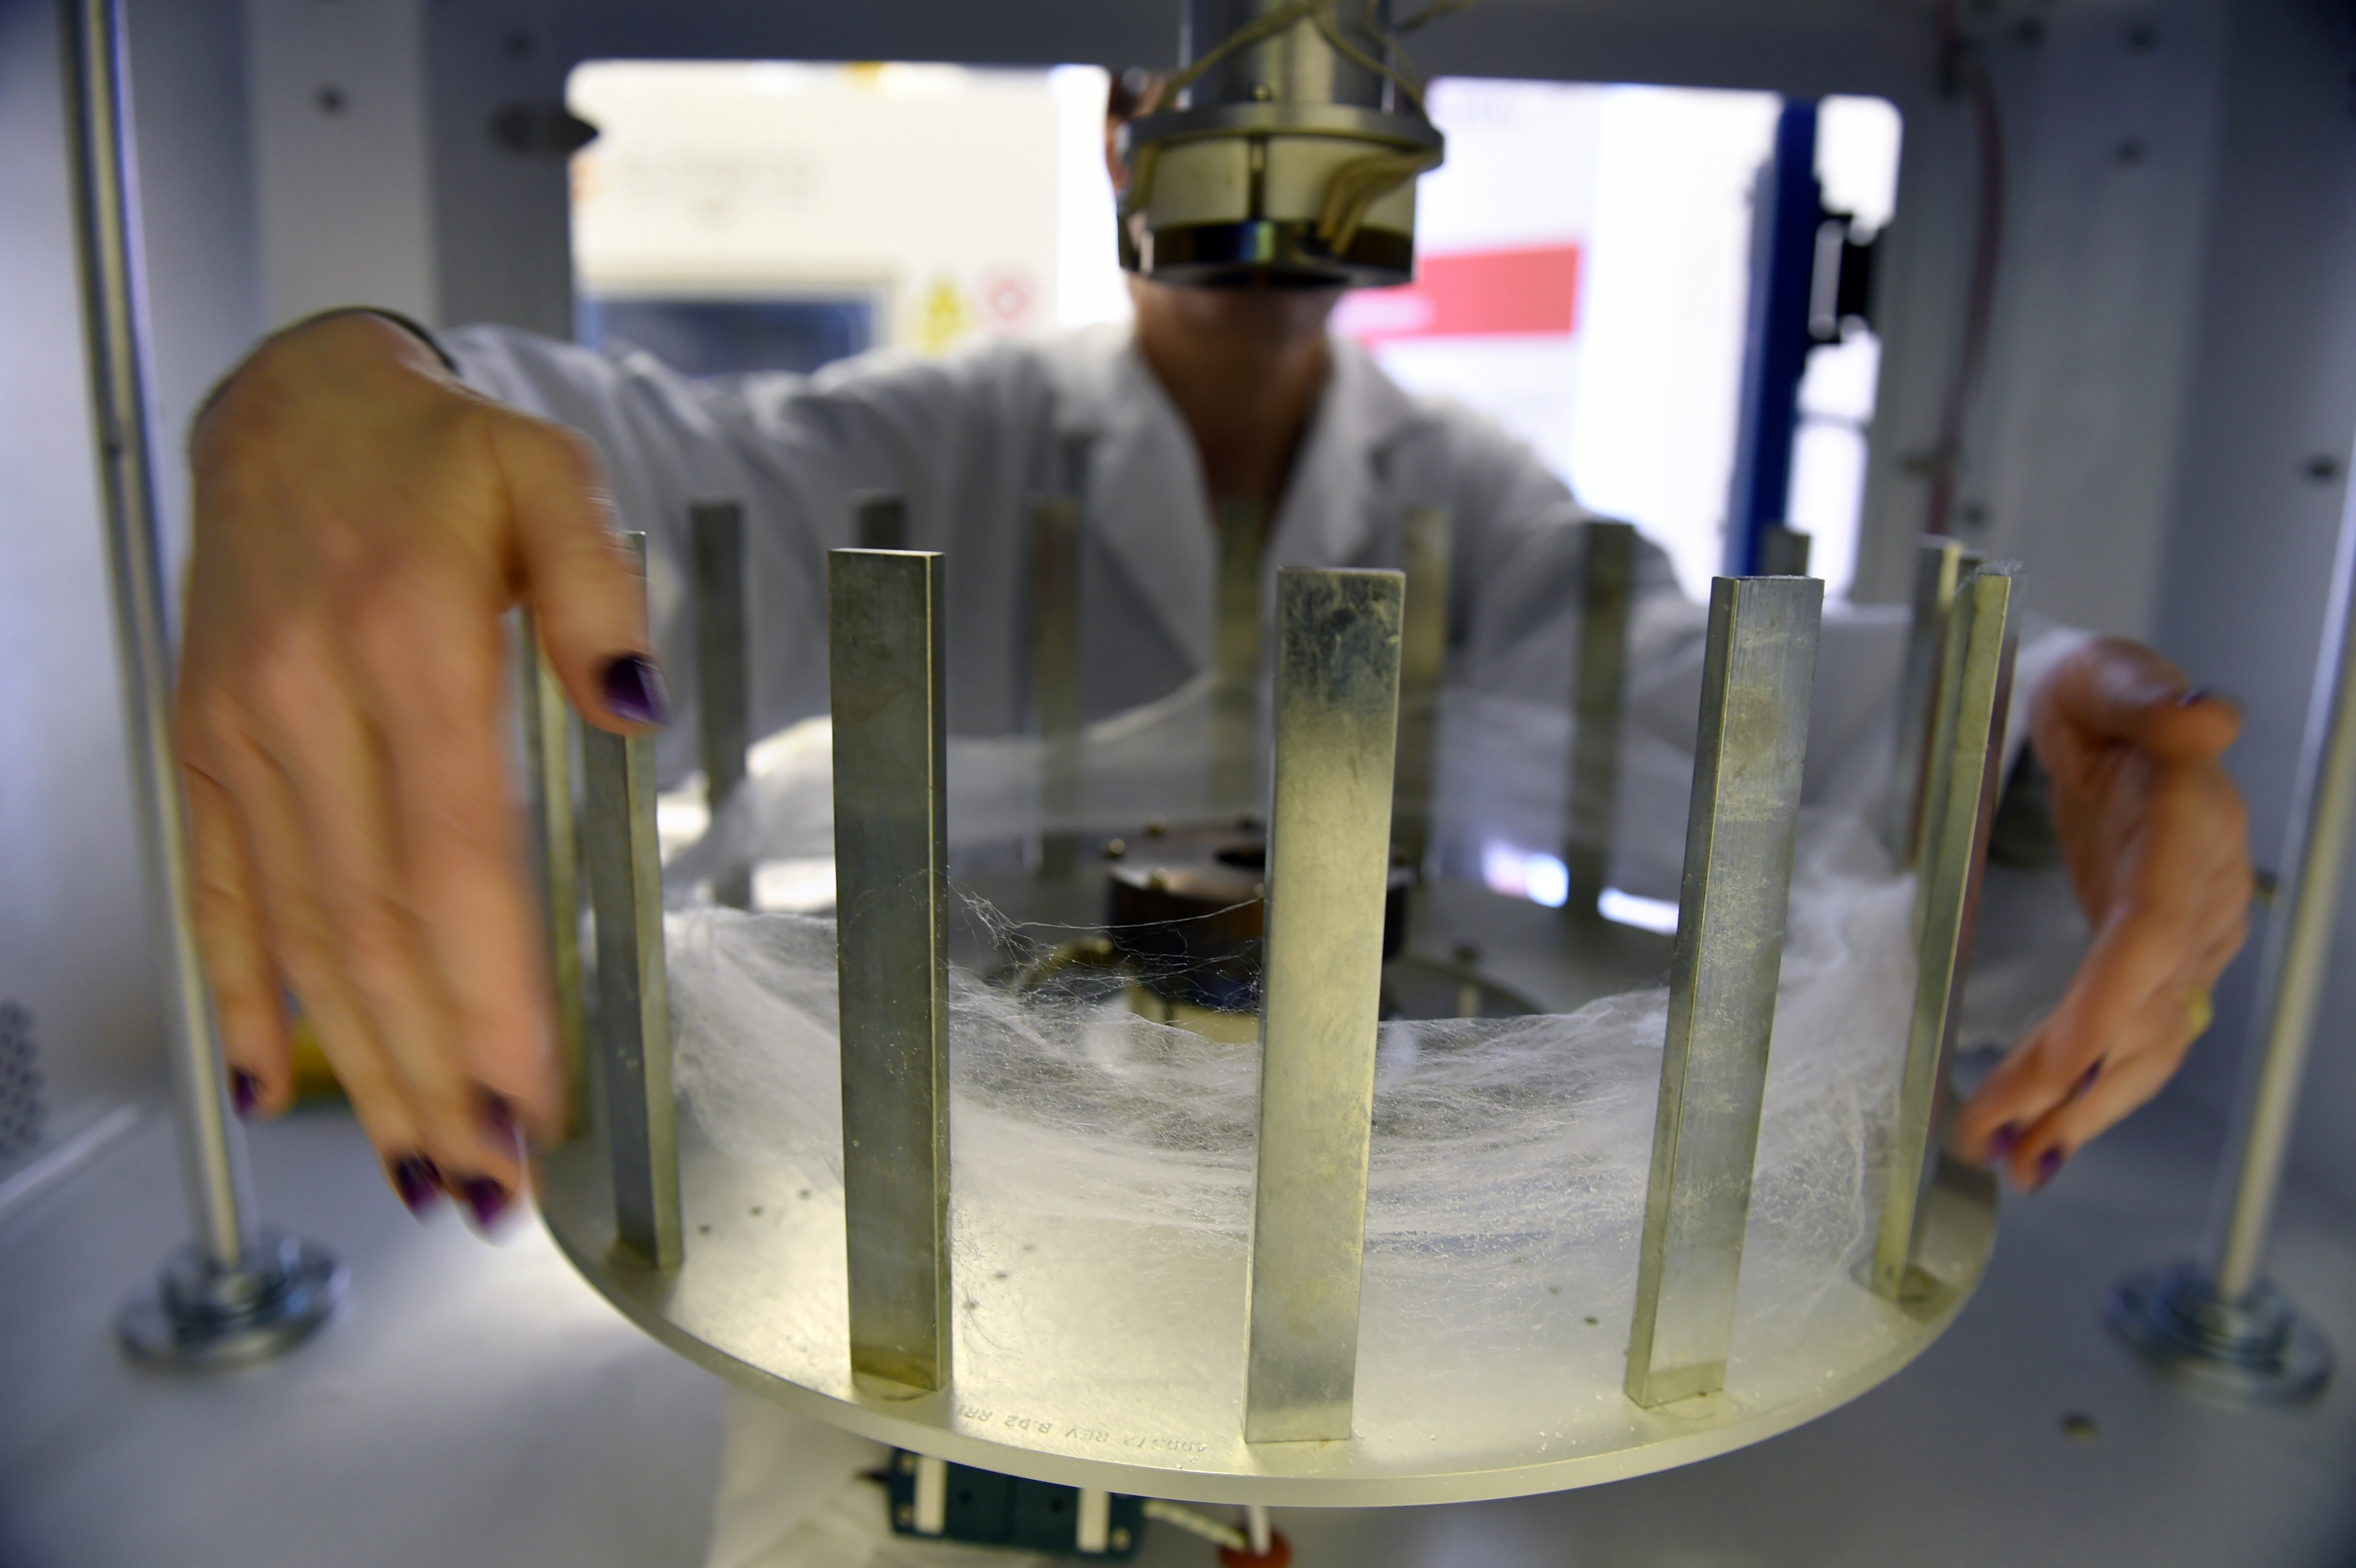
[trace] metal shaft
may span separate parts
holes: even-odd
[[[694,504],[690,517],[695,579],[700,727],[707,804],[714,822],[745,776],[750,724],[749,679],[745,608],[744,511],[740,502],[720,499]],[[746,865],[727,873],[712,891],[715,902],[742,910],[751,907],[751,869]]]
[[[578,1136],[588,1128],[593,1080],[590,1070],[580,936],[580,864],[573,769],[573,716],[553,670],[539,648],[535,616],[527,609],[520,613],[519,693],[536,860],[545,916],[554,1016],[566,1069],[569,1134]]]
[[[1404,578],[1398,572],[1286,571],[1280,573],[1272,801],[1269,830],[1258,1141],[1249,1260],[1245,1435],[1248,1442],[1347,1439],[1351,1434],[1398,696]]]
[[[1406,571],[1393,837],[1408,864],[1421,871],[1429,850],[1436,773],[1439,703],[1446,671],[1451,584],[1451,518],[1443,507],[1417,507],[1404,519],[1403,560]]]
[[[1573,689],[1573,717],[1564,856],[1569,885],[1565,912],[1592,916],[1607,879],[1616,806],[1620,731],[1633,580],[1636,530],[1629,524],[1596,519],[1586,523],[1583,597]]]
[[[1906,1297],[1917,1245],[1922,1197],[1935,1169],[1947,1095],[1949,1067],[1974,930],[1977,896],[1998,793],[2015,640],[2009,627],[2012,580],[2007,571],[1983,570],[1955,591],[1936,699],[1933,744],[1940,755],[1939,785],[1926,803],[1924,862],[1917,891],[1920,964],[1871,1278],[1876,1293],[1894,1301]]]
[[[1890,773],[1882,807],[1882,831],[1885,846],[1910,869],[1919,864],[1922,813],[1931,766],[1930,730],[1933,715],[1933,695],[1944,644],[1948,616],[1957,584],[1981,563],[1982,558],[1953,539],[1932,536],[1918,542],[1909,638],[1898,699]]]
[[[949,1193],[945,669],[941,554],[837,549],[829,555],[830,654],[838,898],[838,946],[851,1359],[853,1374],[919,1391],[946,1387],[952,1372],[948,1220]]]
[[[2351,594],[2356,594],[2356,490],[2344,505],[2323,640],[2313,685],[2296,791],[2279,865],[2292,884],[2277,895],[2266,934],[2257,1013],[2212,1212],[2208,1253],[2218,1297],[2230,1305],[2250,1296],[2260,1280],[2271,1224],[2296,1118],[2298,1094],[2329,960],[2352,805],[2356,805],[2356,617],[2351,617]]]
[[[586,727],[583,738],[586,793],[584,845],[595,923],[599,1039],[605,1125],[618,1244],[652,1268],[675,1268],[682,1256],[675,1097],[673,1089],[653,741]],[[626,535],[644,567],[645,537]]]
[[[1253,798],[1258,774],[1258,690],[1261,647],[1260,584],[1267,520],[1265,509],[1253,502],[1219,503],[1215,517],[1219,549],[1214,668],[1211,793],[1215,809],[1232,809]]]
[[[1063,493],[1039,496],[1032,502],[1030,569],[1033,707],[1041,746],[1041,813],[1045,827],[1040,837],[1038,869],[1043,879],[1071,879],[1078,867],[1079,837],[1069,829],[1079,806],[1081,692],[1079,656],[1079,544],[1081,516],[1077,496]]]
[[[873,550],[906,550],[910,542],[905,498],[895,492],[861,492],[853,497],[854,536],[860,549]]]
[[[1638,1405],[1655,1406],[1723,1387],[1775,1010],[1824,588],[1815,578],[1716,579],[1712,589],[1698,735],[1663,1065],[1625,1391]]]
[[[150,923],[161,966],[162,999],[177,1124],[196,1243],[209,1262],[225,1269],[238,1267],[251,1237],[245,1152],[225,1100],[223,1056],[190,918],[190,880],[171,730],[172,651],[166,616],[146,359],[149,333],[120,0],[60,0],[88,362],[134,806],[148,870]]]

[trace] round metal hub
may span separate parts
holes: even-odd
[[[2134,1276],[2115,1287],[2105,1306],[2105,1319],[2115,1333],[2158,1370],[2200,1391],[2244,1403],[2297,1403],[2320,1395],[2336,1366],[2333,1350],[2318,1329],[2297,1314],[2279,1290],[2264,1281],[2247,1300],[2236,1303],[2222,1300],[2206,1273],[2193,1264]]]
[[[332,1256],[299,1240],[264,1232],[249,1246],[238,1268],[222,1269],[189,1244],[175,1251],[155,1282],[127,1301],[116,1320],[118,1339],[133,1360],[163,1370],[205,1371],[242,1366],[271,1359],[307,1339],[332,1314],[345,1289],[346,1271]]]

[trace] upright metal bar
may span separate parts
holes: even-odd
[[[869,491],[853,496],[854,536],[860,549],[873,550],[904,550],[908,548],[909,533],[905,497],[894,492]]]
[[[691,507],[690,518],[695,583],[699,683],[700,735],[709,810],[715,822],[745,775],[750,724],[743,506],[734,499],[699,502]],[[751,907],[751,869],[748,865],[726,873],[714,886],[715,902],[742,910]]]
[[[1215,632],[1211,794],[1215,807],[1231,807],[1254,797],[1258,775],[1258,691],[1261,648],[1260,584],[1267,520],[1265,509],[1256,503],[1230,501],[1216,507],[1215,522],[1219,543],[1216,618]]]
[[[586,789],[584,847],[595,924],[598,1037],[605,1090],[604,1104],[618,1245],[651,1268],[673,1269],[682,1257],[676,1120],[661,899],[661,868],[656,819],[657,784],[653,741],[584,726],[583,746]],[[626,538],[644,570],[646,536],[629,533]]]
[[[1636,530],[1626,523],[1595,519],[1586,523],[1582,608],[1573,682],[1573,717],[1564,856],[1568,877],[1567,912],[1592,917],[1607,880],[1615,815],[1621,720],[1633,585]]]
[[[1909,638],[1898,699],[1890,772],[1882,807],[1883,843],[1911,869],[1919,865],[1922,804],[1928,789],[1932,753],[1930,731],[1934,713],[1933,699],[1946,633],[1948,616],[1957,584],[1982,562],[1981,557],[1953,539],[1930,535],[1919,542],[1912,592]]]
[[[1934,706],[1933,746],[1944,753],[1944,787],[1926,803],[1925,859],[1917,891],[1920,962],[1871,1276],[1875,1293],[1895,1301],[1910,1295],[1910,1268],[1917,1255],[1922,1197],[1935,1173],[1941,1132],[1946,1116],[1950,1063],[1975,924],[1981,876],[1998,794],[2016,639],[2009,623],[2013,580],[2008,569],[1984,569],[1966,580],[1954,594]]]
[[[1031,505],[1030,598],[1033,707],[1041,745],[1041,812],[1045,826],[1040,837],[1038,870],[1043,879],[1069,880],[1079,865],[1079,837],[1070,827],[1079,806],[1081,693],[1079,656],[1079,575],[1080,504],[1077,496],[1065,493],[1038,496]]]
[[[942,564],[939,553],[834,550],[829,560],[830,677],[839,924],[838,944],[851,1356],[854,1374],[919,1391],[943,1388],[952,1375],[948,1241],[949,1097],[946,938],[946,761]]]
[[[1698,735],[1665,1051],[1625,1390],[1633,1403],[1652,1407],[1723,1387],[1780,973],[1823,595],[1819,579],[1716,579],[1711,595]]]
[[[580,936],[580,850],[573,776],[573,718],[561,685],[539,645],[535,616],[528,608],[519,613],[519,694],[536,863],[545,916],[553,1011],[567,1076],[568,1135],[577,1136],[588,1128],[592,1083]]]
[[[1403,560],[1406,575],[1393,832],[1393,842],[1410,866],[1421,870],[1429,850],[1436,772],[1439,702],[1446,670],[1452,535],[1451,517],[1444,507],[1410,508],[1403,521]]]
[[[245,1156],[224,1092],[224,1060],[190,917],[190,881],[171,727],[173,655],[165,606],[146,358],[149,330],[119,0],[62,0],[61,10],[88,363],[132,781],[149,884],[149,922],[161,968],[163,1012],[185,1186],[196,1244],[209,1264],[234,1269],[253,1239]]]
[[[1399,683],[1404,577],[1397,572],[1285,571],[1279,577],[1280,609],[1257,1159],[1249,1259],[1245,1437],[1251,1442],[1348,1438],[1351,1429]]]
[[[1758,541],[1759,576],[1808,576],[1812,544],[1812,536],[1778,523],[1767,525],[1760,530]]]

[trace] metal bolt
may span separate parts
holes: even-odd
[[[1166,818],[1158,816],[1149,818],[1145,827],[1146,836],[1157,838],[1164,836],[1168,830]]]
[[[1126,841],[1116,837],[1106,843],[1103,849],[1103,858],[1108,860],[1118,860],[1123,858],[1127,851]]]
[[[1123,1552],[1128,1550],[1131,1542],[1131,1535],[1127,1528],[1116,1526],[1109,1531],[1107,1541],[1113,1552]]]
[[[895,1524],[903,1529],[912,1529],[914,1525],[914,1512],[912,1505],[903,1504],[894,1508],[894,1517]]]

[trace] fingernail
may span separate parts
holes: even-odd
[[[437,1201],[441,1189],[440,1173],[431,1161],[419,1155],[412,1154],[398,1161],[391,1169],[391,1180],[401,1200],[412,1214],[421,1217]]]
[[[2214,695],[2212,688],[2202,687],[2190,688],[2180,693],[2177,700],[2179,706],[2188,708],[2198,705]]]
[[[485,1088],[480,1091],[480,1111],[482,1121],[495,1141],[509,1148],[520,1148],[520,1143],[516,1115],[511,1102],[498,1092]]]
[[[659,669],[648,658],[634,654],[616,656],[605,667],[600,684],[610,713],[627,722],[659,726],[668,724],[670,718],[666,684]]]
[[[230,1085],[232,1103],[235,1113],[241,1119],[251,1116],[259,1103],[261,1084],[257,1076],[242,1069],[232,1069],[230,1075]]]
[[[477,1177],[465,1179],[459,1185],[459,1191],[472,1215],[477,1229],[487,1231],[492,1227],[508,1208],[510,1199],[505,1187],[492,1179]]]
[[[2072,1099],[2081,1098],[2091,1090],[2100,1074],[2102,1068],[2102,1063],[2099,1060],[2087,1069],[2072,1092]]]
[[[2037,1176],[2034,1189],[2040,1189],[2051,1181],[2061,1167],[2065,1157],[2063,1152],[2059,1147],[2049,1148],[2039,1157],[2036,1166]]]
[[[1999,1127],[1990,1139],[1989,1155],[1991,1160],[2002,1160],[2008,1157],[2018,1145],[2020,1133],[2017,1124],[2008,1123]]]

